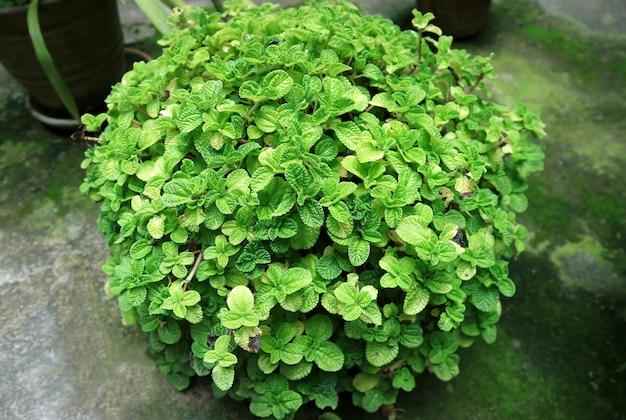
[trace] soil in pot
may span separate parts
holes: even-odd
[[[457,39],[468,38],[475,35],[485,27],[489,13],[491,0],[417,0],[417,9],[423,13],[432,12],[435,16],[433,23],[441,28],[445,35],[451,35]]]

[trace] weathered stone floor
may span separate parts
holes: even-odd
[[[626,419],[626,191],[623,172],[626,162],[626,8],[622,0],[494,0],[487,30],[474,39],[456,45],[479,54],[494,53],[494,64],[499,77],[492,84],[497,100],[512,105],[519,100],[543,116],[549,135],[543,142],[547,156],[546,169],[531,178],[529,211],[520,218],[531,231],[527,252],[511,265],[511,275],[519,287],[516,297],[506,300],[495,345],[477,344],[461,353],[461,376],[446,384],[426,375],[420,379],[416,390],[399,398],[397,419]],[[250,419],[246,404],[212,398],[207,382],[199,381],[183,394],[172,389],[146,352],[146,337],[136,328],[122,326],[115,302],[102,291],[106,279],[99,266],[109,254],[95,224],[97,208],[77,191],[84,172],[79,168],[84,146],[39,125],[25,111],[23,90],[0,68],[0,367],[0,419]],[[152,36],[152,32],[130,5],[121,8],[130,43]],[[382,2],[361,0],[364,10],[400,18],[412,5],[408,0],[391,7]],[[382,418],[354,412],[346,401],[342,409],[345,418]]]

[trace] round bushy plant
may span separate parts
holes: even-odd
[[[385,18],[363,15],[353,6],[342,1],[319,1],[284,10],[268,4],[250,8],[234,5],[223,15],[189,7],[175,14],[175,30],[163,42],[163,55],[149,63],[137,63],[110,92],[107,114],[83,116],[88,130],[97,132],[106,119],[99,143],[87,151],[83,166],[88,172],[81,188],[100,204],[99,226],[113,253],[102,269],[110,278],[107,291],[117,296],[126,323],[137,323],[149,336],[151,352],[176,389],[188,387],[189,377],[211,375],[215,393],[250,400],[250,410],[255,416],[284,418],[311,401],[321,409],[338,407],[338,392],[350,392],[354,404],[372,412],[395,401],[399,390],[412,391],[416,376],[426,370],[447,381],[459,374],[458,348],[470,345],[478,337],[494,342],[502,295],[512,296],[516,289],[507,272],[508,260],[523,250],[527,230],[516,222],[515,213],[527,209],[525,177],[542,167],[543,154],[532,138],[544,135],[541,121],[520,104],[513,110],[487,100],[483,80],[493,74],[489,59],[451,48],[451,40],[429,23],[433,15],[414,12],[414,30],[403,31]]]

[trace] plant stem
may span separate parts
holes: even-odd
[[[202,261],[203,253],[199,252],[197,256],[193,266],[190,272],[183,282],[183,288],[186,292],[187,283],[188,285],[192,279],[195,275],[199,266],[200,262]]]
[[[484,71],[483,73],[481,73],[475,83],[471,86],[465,90],[465,94],[469,94],[473,92],[473,91],[477,89],[480,83],[484,77],[485,75]]]

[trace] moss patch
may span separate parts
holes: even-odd
[[[610,251],[604,248],[593,236],[585,235],[580,242],[569,242],[554,249],[550,254],[550,259],[558,270],[560,280],[568,287],[579,290],[589,292],[609,300],[622,299],[626,300],[626,280],[618,275],[615,268],[606,257],[607,254],[618,253],[617,250]]]

